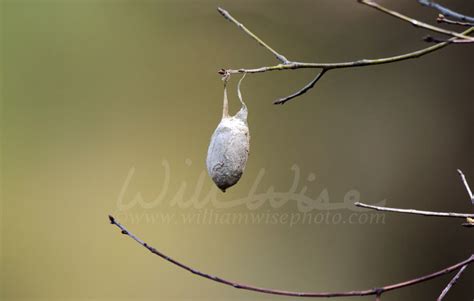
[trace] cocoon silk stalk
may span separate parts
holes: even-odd
[[[235,116],[229,116],[228,111],[228,103],[226,85],[224,85],[224,91],[223,112],[222,119],[212,135],[210,144],[208,150],[207,158],[206,162],[209,175],[217,186],[224,192],[228,188],[236,184],[242,176],[248,157],[250,136],[247,121],[248,110],[242,99],[240,88],[241,81],[245,77],[245,73],[238,83],[238,95],[242,106]]]

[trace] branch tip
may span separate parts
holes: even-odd
[[[469,22],[474,22],[474,17],[464,15],[449,9],[431,0],[417,0],[421,5],[432,8],[437,10],[439,11],[441,15],[452,18],[457,20]]]
[[[461,170],[459,169],[457,169],[457,171],[461,178],[461,180],[464,185],[470,199],[472,203],[473,205],[474,203],[474,195],[467,181],[465,176]]]
[[[229,15],[228,12],[220,7],[217,7],[218,12],[224,17],[227,19],[229,19],[228,16]]]
[[[418,215],[427,216],[447,217],[454,218],[474,218],[474,214],[461,213],[445,212],[424,211],[420,210],[409,209],[405,209],[386,207],[380,206],[370,205],[358,202],[356,206],[375,210],[380,211],[402,213]]]
[[[455,37],[463,41],[469,41],[474,42],[474,38],[457,32],[434,26],[429,24],[412,18],[387,8],[375,2],[367,0],[363,0],[361,3],[371,7],[391,16],[399,19],[403,21],[407,22],[416,27],[422,28],[453,37]]]
[[[287,58],[276,51],[267,44],[251,31],[247,28],[230,14],[229,12],[219,7],[217,9],[220,14],[225,18],[236,25],[237,27],[243,31],[260,45],[265,48],[270,52],[282,63],[286,65],[291,63]]]
[[[277,99],[279,100],[274,101],[274,104],[278,105],[279,104],[283,105],[284,104],[288,101],[301,95],[313,88],[316,83],[324,74],[328,69],[323,68],[316,76],[313,80],[312,80],[306,85],[303,88],[292,94],[283,98]]]

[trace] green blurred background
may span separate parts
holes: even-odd
[[[294,199],[275,209],[267,201],[255,211],[241,205],[220,209],[209,203],[203,208],[171,206],[170,201],[180,188],[184,199],[190,199],[203,171],[209,138],[220,119],[222,100],[222,83],[216,71],[221,68],[257,67],[276,63],[272,56],[215,11],[220,5],[291,60],[331,62],[396,55],[427,46],[420,38],[427,33],[352,1],[221,1],[101,0],[41,1],[5,0],[1,2],[2,100],[1,135],[1,300],[295,300],[232,289],[195,276],[153,256],[109,225],[106,214],[115,213],[128,227],[162,251],[204,271],[255,285],[292,290],[346,290],[371,288],[405,280],[438,270],[470,256],[474,245],[472,230],[460,227],[461,220],[385,214],[381,222],[345,223],[356,210],[350,206],[328,212],[342,216],[343,221],[314,224],[246,224],[163,222],[149,218],[161,214],[200,214],[205,209],[225,214],[245,213],[298,214]],[[257,190],[265,196],[268,188],[287,193],[294,177],[291,167],[294,163],[302,172],[298,192],[306,185],[305,194],[314,199],[327,191],[330,203],[342,203],[347,191],[359,191],[362,202],[375,203],[385,200],[387,206],[471,213],[473,208],[455,170],[460,167],[474,186],[473,129],[473,46],[452,46],[421,58],[388,65],[331,71],[308,93],[283,106],[272,106],[272,100],[296,91],[314,76],[316,70],[299,70],[248,75],[241,88],[250,111],[251,153],[243,179],[225,194],[217,192],[208,176],[203,178],[201,199],[211,188],[223,204],[247,196],[259,173],[265,172]],[[384,295],[383,300],[434,300],[452,276],[447,276]],[[432,23],[437,12],[418,6],[416,1],[380,1],[384,5]],[[474,271],[470,266],[446,300],[472,300]],[[147,209],[140,205],[120,211],[120,203],[129,203],[138,192],[148,202],[165,190],[162,203]],[[460,0],[444,2],[452,8],[474,16],[474,3]],[[229,88],[232,111],[238,110],[234,75]],[[126,190],[120,193],[130,172],[134,173]],[[169,164],[168,185],[163,164]],[[145,218],[132,219],[134,213]],[[373,297],[354,298],[369,301]]]

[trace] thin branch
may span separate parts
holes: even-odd
[[[439,14],[436,20],[439,23],[444,23],[453,25],[457,25],[469,27],[474,26],[474,21],[473,23],[467,22],[458,21],[454,20],[447,19],[443,14]]]
[[[445,212],[441,212],[425,211],[410,209],[405,209],[385,207],[370,205],[358,202],[356,202],[355,206],[371,209],[379,211],[395,212],[427,216],[447,217],[458,218],[465,218],[467,222],[463,223],[462,226],[467,227],[474,227],[474,214],[457,213]],[[457,170],[466,189],[472,203],[474,204],[474,196],[464,175],[460,169]]]
[[[456,283],[459,279],[464,271],[467,267],[469,265],[466,265],[462,267],[458,272],[451,280],[448,284],[444,289],[438,298],[437,301],[442,301],[443,299],[449,291]]]
[[[300,90],[286,97],[278,99],[279,100],[274,101],[274,104],[284,104],[288,101],[301,95],[313,88],[316,83],[324,74],[327,70],[328,69],[322,69],[316,76],[316,77]]]
[[[458,13],[447,8],[439,4],[434,2],[431,0],[417,0],[420,4],[429,7],[433,8],[437,10],[444,15],[453,18],[457,20],[468,22],[474,22],[474,17],[469,16]]]
[[[472,40],[456,39],[455,39],[451,41],[452,43],[457,44],[467,44],[474,43],[474,41]]]
[[[386,207],[370,205],[358,202],[356,202],[354,206],[371,209],[379,211],[393,212],[411,214],[427,216],[447,217],[456,218],[474,218],[474,214],[461,213],[443,212],[425,211],[410,209],[403,209]]]
[[[455,38],[451,38],[448,41],[440,43],[412,52],[396,56],[376,59],[363,59],[354,61],[333,63],[314,63],[294,62],[287,64],[281,64],[272,66],[268,66],[250,69],[240,68],[242,69],[226,69],[227,72],[231,74],[242,73],[260,73],[272,71],[288,70],[308,68],[319,68],[328,70],[335,69],[359,67],[377,65],[392,63],[410,59],[414,59],[441,49],[450,44]],[[464,35],[474,32],[474,28],[470,28],[463,32]]]
[[[457,170],[465,187],[468,194],[472,203],[473,205],[474,203],[474,197],[473,193],[470,188],[465,176],[461,170],[459,169]]]
[[[423,28],[435,32],[456,37],[460,39],[470,40],[474,40],[474,38],[452,31],[437,27],[414,19],[397,12],[384,7],[372,1],[368,0],[359,0],[360,3],[367,5],[389,15],[407,22],[411,24],[416,27]]]
[[[348,62],[328,63],[311,63],[291,61],[276,51],[267,44],[236,19],[227,11],[221,8],[218,8],[219,13],[251,37],[277,57],[281,64],[256,68],[248,69],[243,68],[239,69],[223,69],[219,70],[219,74],[254,73],[259,73],[282,70],[290,70],[306,68],[313,68],[322,69],[322,72],[317,75],[314,79],[299,91],[281,99],[276,100],[274,104],[282,104],[310,90],[314,85],[322,76],[325,72],[334,69],[358,67],[387,64],[420,57],[435,51],[439,50],[452,43],[456,43],[460,39],[456,37],[450,39],[420,50],[400,55],[390,57],[374,59],[362,59]],[[474,28],[470,28],[460,34],[455,33],[463,38],[474,39],[466,35],[474,31]],[[450,35],[455,32],[449,32]]]
[[[260,73],[272,71],[290,70],[308,68],[313,68],[326,69],[326,71],[333,69],[350,68],[386,64],[420,57],[443,48],[450,44],[455,38],[451,38],[448,41],[440,43],[412,52],[400,55],[390,57],[374,59],[362,59],[354,61],[331,63],[317,63],[295,62],[291,62],[287,64],[281,64],[256,68],[248,69],[243,68],[239,69],[225,69],[225,71],[231,74],[242,73]],[[461,33],[464,35],[474,32],[474,28],[470,28]]]
[[[259,287],[228,280],[217,276],[201,272],[174,259],[162,253],[139,238],[118,222],[114,217],[109,215],[109,219],[112,225],[117,226],[121,231],[121,233],[128,236],[152,253],[173,264],[196,275],[212,281],[236,288],[251,291],[268,294],[289,296],[302,297],[344,297],[355,296],[380,295],[385,292],[398,289],[405,287],[414,285],[455,271],[466,265],[471,264],[474,260],[474,253],[468,258],[460,262],[439,271],[413,279],[404,282],[388,285],[380,288],[352,291],[330,292],[305,292],[289,291]]]
[[[218,8],[218,12],[228,20],[236,25],[241,29],[248,35],[258,42],[258,43],[269,51],[273,54],[274,54],[277,59],[284,64],[290,63],[289,62],[289,60],[284,56],[280,54],[264,42],[257,36],[249,30],[241,23],[239,22],[234,18],[225,10],[219,7]]]

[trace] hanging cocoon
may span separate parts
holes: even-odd
[[[224,83],[224,89],[223,112],[222,119],[212,135],[210,144],[208,150],[207,158],[206,162],[209,175],[217,186],[224,192],[228,188],[236,184],[242,176],[248,158],[249,150],[249,142],[250,138],[247,120],[248,111],[246,106],[242,99],[240,88],[241,82],[245,76],[245,73],[238,83],[238,96],[242,106],[235,116],[229,116],[228,111],[228,101],[226,87]]]

